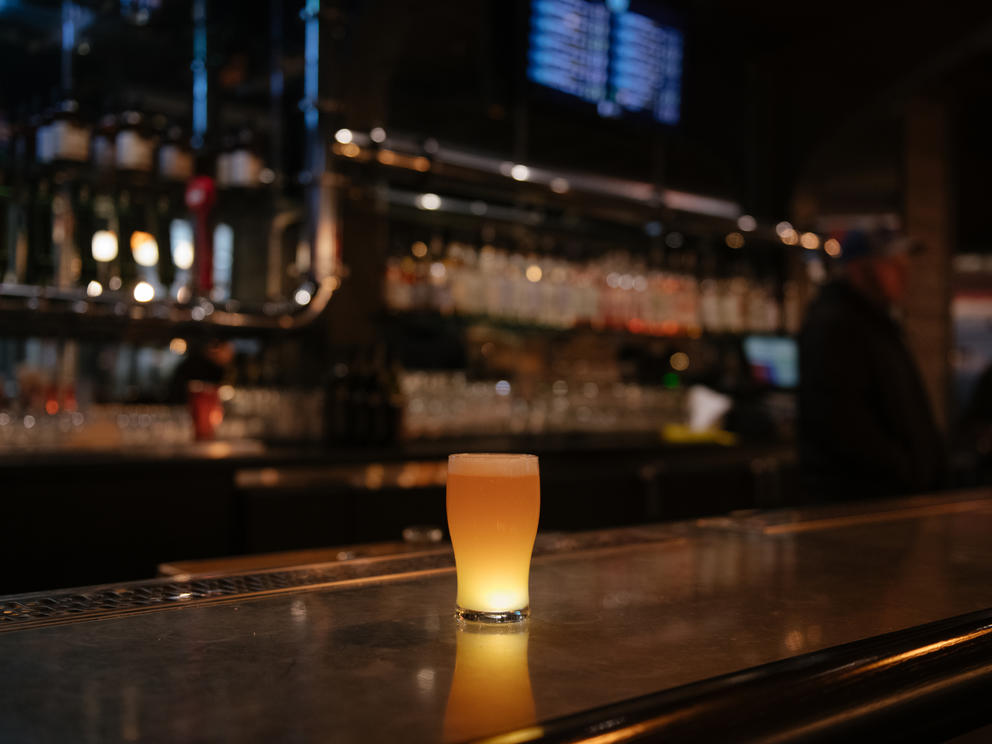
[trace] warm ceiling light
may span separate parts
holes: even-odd
[[[800,238],[800,243],[802,247],[808,250],[814,250],[818,248],[820,244],[820,239],[815,233],[809,232],[804,232]]]

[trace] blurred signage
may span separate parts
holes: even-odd
[[[646,114],[665,124],[677,124],[680,118],[683,49],[683,31],[652,16],[630,10],[627,2],[595,0],[532,0],[527,75],[533,82],[594,104],[601,115],[613,117],[626,113]]]

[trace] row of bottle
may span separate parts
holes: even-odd
[[[149,115],[131,108],[118,114],[106,114],[87,120],[75,99],[67,99],[43,113],[21,117],[13,124],[0,113],[0,169],[12,172],[4,180],[11,181],[34,169],[62,165],[89,165],[99,172],[115,171],[154,174],[163,182],[185,182],[194,175],[196,162],[188,130],[160,115]],[[215,181],[219,188],[251,188],[273,181],[275,175],[265,169],[256,133],[250,128],[244,127],[225,134],[213,156]]]
[[[798,289],[789,281],[781,288],[770,279],[758,279],[743,270],[723,277],[698,277],[688,266],[655,268],[625,251],[616,251],[582,263],[549,256],[526,255],[485,245],[480,249],[455,241],[442,248],[418,241],[410,247],[411,255],[389,257],[384,278],[384,297],[387,307],[394,311],[431,310],[446,314],[477,316],[562,329],[583,325],[657,335],[702,332],[797,332],[800,318]]]
[[[138,188],[95,188],[88,183],[56,183],[42,178],[31,191],[0,199],[0,278],[4,283],[84,289],[93,298],[107,291],[122,291],[142,302],[169,297],[182,302],[190,300],[195,289],[216,302],[231,298],[235,244],[235,228],[225,220],[209,220],[206,233],[196,234],[196,214],[188,209],[180,191],[152,195]],[[193,274],[198,242],[210,240],[211,267],[208,276]]]

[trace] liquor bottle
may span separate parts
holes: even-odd
[[[47,165],[52,162],[51,131],[51,126],[54,116],[54,111],[53,107],[48,107],[32,116],[30,121],[30,125],[34,133],[34,164],[41,166]]]
[[[155,198],[155,204],[154,219],[150,228],[150,232],[155,238],[158,248],[158,262],[157,267],[158,279],[165,288],[171,287],[176,277],[176,268],[172,254],[170,228],[173,219],[180,218],[185,215],[176,206],[181,203],[181,197],[170,191],[166,191]]]
[[[256,137],[250,128],[242,128],[234,137],[229,155],[228,186],[239,188],[255,188],[259,186],[262,161],[258,153]]]
[[[143,173],[150,173],[153,169],[155,145],[153,137],[144,115],[139,111],[132,109],[122,113],[118,120],[118,125],[115,137],[115,165],[118,170]]]
[[[96,191],[93,197],[92,216],[92,229],[88,246],[84,243],[81,248],[85,252],[87,248],[96,265],[96,280],[87,283],[86,291],[89,296],[99,296],[106,289],[114,291],[121,289],[122,281],[118,257],[120,252],[120,230],[115,202],[111,191]]]
[[[102,116],[92,134],[90,150],[91,154],[91,162],[98,171],[105,172],[112,171],[116,166],[116,143],[118,128],[118,117],[109,113]]]
[[[89,155],[91,132],[90,128],[81,117],[78,102],[70,97],[59,103],[47,128],[46,140],[48,160],[57,164],[78,164],[87,162]]]
[[[93,236],[96,230],[96,217],[94,211],[94,193],[92,187],[87,183],[80,183],[76,185],[74,196],[74,236],[79,263],[78,284],[85,288],[90,287],[90,282],[98,281],[98,267],[91,250]],[[96,291],[94,286],[90,291]]]
[[[138,265],[135,260],[134,249],[137,243],[138,233],[146,233],[146,222],[143,218],[144,200],[141,190],[124,187],[118,190],[116,197],[116,211],[119,228],[118,238],[119,248],[117,259],[118,275],[125,290],[129,292],[139,277]]]
[[[233,158],[236,142],[236,136],[231,133],[227,133],[221,137],[220,146],[217,152],[215,163],[215,175],[216,187],[219,189],[225,189],[232,185],[232,168]]]
[[[54,279],[53,250],[53,203],[51,183],[49,175],[42,175],[32,187],[28,212],[27,237],[27,251],[24,281],[29,284],[39,286],[48,285]]]
[[[165,129],[158,152],[158,175],[164,181],[185,183],[194,175],[194,157],[188,136],[181,126],[173,124]]]

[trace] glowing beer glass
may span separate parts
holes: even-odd
[[[446,492],[448,525],[455,556],[457,580],[457,613],[462,619],[487,622],[511,622],[521,620],[529,615],[529,572],[531,555],[538,525],[540,506],[540,492],[538,458],[532,455],[512,454],[454,454],[449,457]]]

